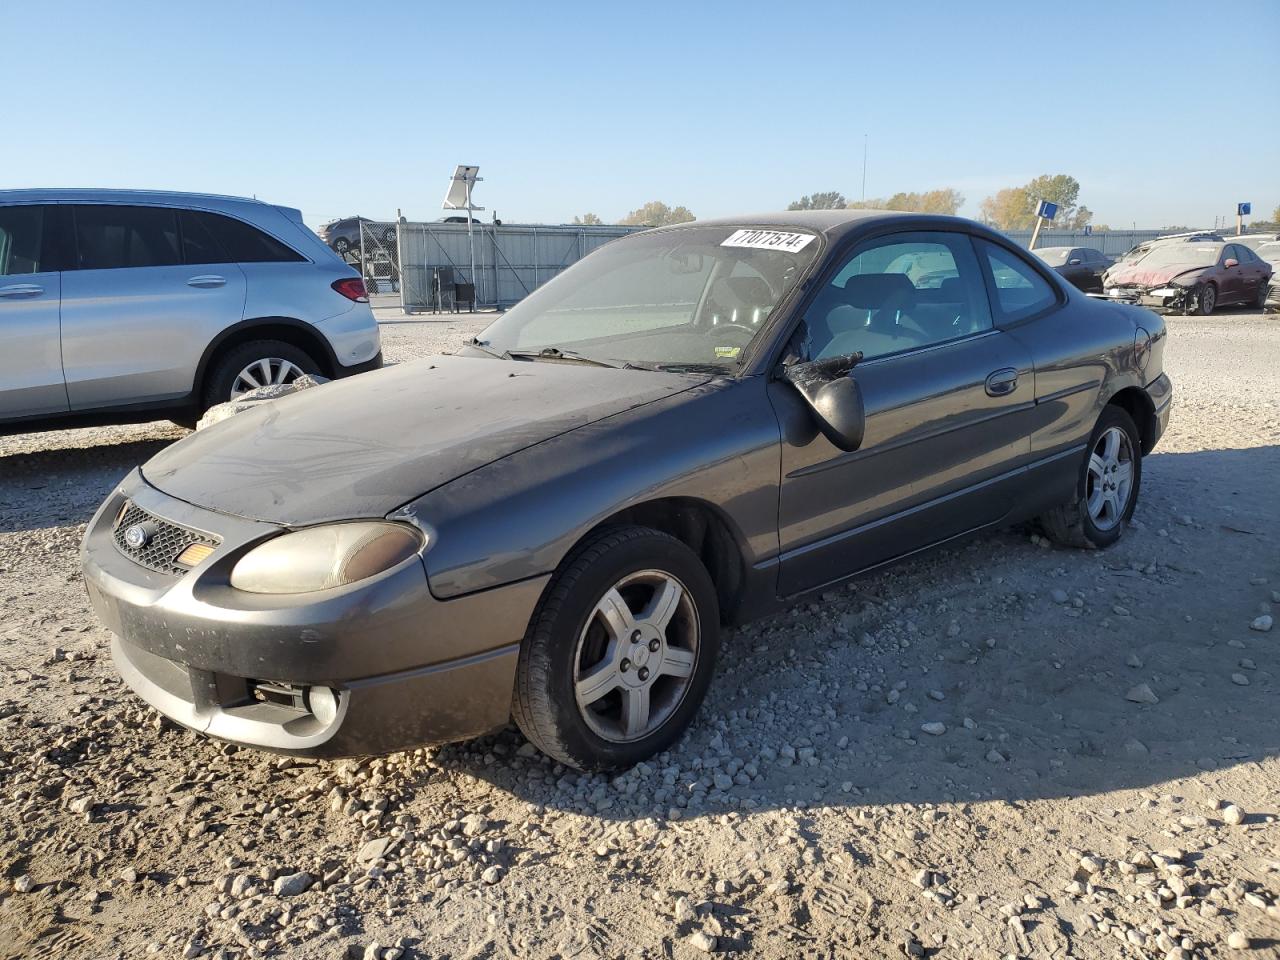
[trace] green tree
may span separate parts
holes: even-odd
[[[600,225],[604,223],[599,216],[594,213],[589,212],[573,218],[573,224],[578,225]]]
[[[1028,229],[1034,225],[1039,201],[1047,200],[1058,204],[1058,214],[1052,226],[1062,229],[1080,229],[1092,220],[1092,212],[1082,204],[1078,204],[1080,185],[1076,179],[1066,174],[1046,175],[1035,178],[1022,186],[1002,189],[982,202],[979,213],[983,221],[1004,230]]]
[[[661,226],[692,221],[696,219],[693,213],[687,208],[683,206],[672,208],[660,201],[651,201],[630,213],[619,221],[620,224],[627,225]]]
[[[816,192],[810,195],[806,195],[788,205],[788,210],[814,210],[837,209],[845,208],[847,203],[845,197],[837,191],[829,191],[825,192]]]
[[[1277,205],[1272,214],[1271,219],[1274,222],[1280,222],[1280,205]]]
[[[955,188],[941,188],[923,192],[899,192],[886,199],[882,198],[848,203],[847,207],[851,209],[875,209],[950,215],[955,215],[964,201],[964,196]]]

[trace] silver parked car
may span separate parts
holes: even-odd
[[[341,377],[382,365],[379,334],[361,278],[304,226],[300,211],[255,200],[182,193],[51,189],[0,191],[0,430],[31,429],[86,421],[193,420],[206,408],[261,385],[287,383],[306,372]]]

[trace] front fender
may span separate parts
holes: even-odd
[[[586,533],[620,511],[655,499],[686,498],[712,505],[729,527],[749,567],[777,555],[780,437],[778,423],[766,398],[764,377],[711,381],[684,393],[589,424],[482,467],[433,491],[394,514],[433,531],[434,542],[425,554],[431,594],[444,599],[552,572]]]

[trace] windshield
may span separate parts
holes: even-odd
[[[819,252],[820,244],[815,233],[798,229],[695,226],[636,234],[605,245],[517,304],[476,339],[474,345],[494,354],[530,355],[536,359],[587,360],[614,365],[652,368],[705,367],[733,372],[774,308],[802,276]]]
[[[1071,248],[1044,248],[1039,250],[1033,251],[1043,260],[1048,264],[1052,266],[1066,265]]]
[[[1185,243],[1156,246],[1141,262],[1143,268],[1171,265],[1183,265],[1208,266],[1216,264],[1222,245],[1205,245]]]

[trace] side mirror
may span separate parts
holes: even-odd
[[[1239,265],[1238,259],[1232,258],[1228,258],[1224,263],[1224,267],[1229,268],[1235,267]]]
[[[809,405],[821,432],[833,445],[846,452],[857,451],[863,442],[865,429],[865,409],[860,387],[849,371],[862,359],[862,353],[852,355],[794,364],[784,368],[783,377],[793,385]]]
[[[1067,262],[1071,265],[1080,265],[1082,261],[1080,258],[1072,258]]]

